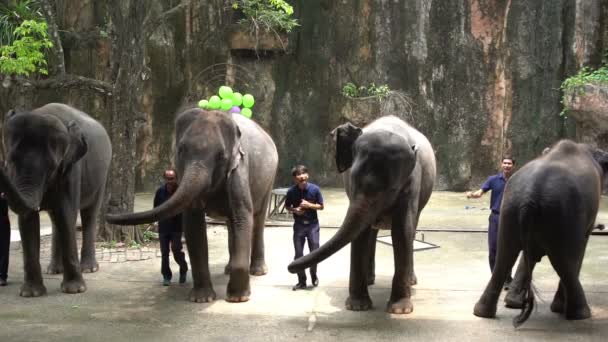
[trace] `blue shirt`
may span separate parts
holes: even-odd
[[[180,232],[182,231],[181,214],[176,215],[176,216],[165,219],[160,220],[158,223],[159,229],[159,233]],[[159,188],[156,192],[154,199],[154,207],[159,206],[170,198],[172,194],[168,191],[165,184]]]
[[[307,183],[306,187],[302,190],[296,185],[289,188],[286,195],[285,206],[289,208],[295,208],[299,207],[303,199],[311,203],[323,205],[323,198],[321,194],[320,189],[317,185],[311,183]],[[318,223],[317,210],[306,209],[303,215],[299,215],[293,214],[294,219],[297,223],[306,224]]]
[[[495,213],[499,213],[506,181],[507,181],[502,172],[488,178],[481,188],[484,193],[490,190],[493,192],[491,192],[490,209]]]

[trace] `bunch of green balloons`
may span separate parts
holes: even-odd
[[[218,91],[218,95],[211,96],[208,100],[204,99],[198,102],[198,106],[203,109],[207,109],[228,111],[231,113],[239,113],[248,118],[252,117],[252,108],[255,102],[254,97],[250,94],[243,95],[238,92],[233,92],[233,89],[227,86],[221,86]]]

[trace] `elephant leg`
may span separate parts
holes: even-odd
[[[369,245],[369,241],[374,231],[368,228],[363,231],[351,244],[351,259],[350,268],[349,291],[349,296],[346,300],[345,306],[348,310],[359,311],[366,311],[372,308],[372,302],[368,292],[368,275],[370,256]]]
[[[504,283],[510,274],[513,266],[521,249],[521,243],[519,239],[519,231],[517,221],[517,210],[510,210],[508,208],[503,210],[500,220],[496,262],[492,274],[491,278],[484,291],[474,308],[474,315],[487,318],[495,317],[497,308],[497,302],[502,291]]]
[[[51,259],[47,267],[46,274],[59,274],[63,273],[63,267],[61,245],[58,231],[56,225],[52,222],[51,255]]]
[[[408,223],[403,224],[395,221],[393,219],[393,227],[391,231],[392,237],[394,257],[394,262],[395,272],[393,277],[391,295],[389,302],[387,304],[387,312],[397,314],[410,314],[413,310],[413,305],[411,301],[411,290],[410,281],[412,260],[413,256],[413,244],[411,240],[410,232],[408,232]],[[413,223],[413,217],[409,215],[405,219],[407,223],[408,219],[410,228]]]
[[[103,198],[103,193],[101,193],[96,199],[94,204],[87,208],[81,210],[82,236],[83,236],[82,241],[80,265],[82,272],[91,273],[99,270],[99,265],[96,258],[95,247],[95,243],[97,235],[97,221]]]
[[[80,293],[86,291],[86,285],[82,276],[79,260],[75,234],[75,228],[77,213],[77,209],[70,203],[66,199],[56,205],[56,207],[49,211],[49,215],[59,234],[59,243],[62,249],[63,273],[63,280],[61,286],[62,291],[66,293]]]
[[[189,296],[190,300],[197,303],[210,302],[216,299],[216,294],[213,288],[209,271],[208,254],[207,229],[204,213],[201,209],[195,208],[187,208],[182,215],[182,224],[186,239],[191,267],[191,272],[193,284],[193,288]]]
[[[18,216],[20,234],[22,241],[24,272],[24,283],[21,287],[20,292],[20,296],[27,297],[38,297],[46,294],[46,289],[43,284],[41,267],[39,262],[40,254],[40,222],[38,213],[32,213],[25,215]]]
[[[521,309],[525,300],[525,291],[523,291],[523,284],[525,276],[527,265],[523,257],[521,257],[515,275],[507,293],[504,300],[507,308],[517,309]]]
[[[228,242],[229,260],[224,269],[224,273],[225,275],[229,275],[231,271],[232,255],[233,257],[234,249],[234,238],[233,229],[230,220],[228,220],[227,223],[228,238]]]
[[[250,274],[258,276],[264,275],[268,272],[268,268],[265,262],[264,241],[264,230],[266,214],[266,206],[258,214],[254,216],[253,221],[252,243],[251,258],[250,270]]]
[[[373,229],[370,235],[368,249],[370,252],[368,269],[367,278],[367,284],[372,286],[375,282],[375,260],[376,246],[377,238],[379,231],[375,229]]]
[[[233,232],[233,247],[230,265],[230,279],[227,288],[226,300],[229,302],[244,302],[249,300],[250,292],[249,276],[250,268],[250,258],[252,229],[251,229],[253,217],[245,217],[243,222],[238,223],[234,222],[231,223],[231,229]]]
[[[571,253],[563,252],[568,250],[567,248],[551,249],[552,252],[548,254],[551,264],[558,274],[560,278],[560,284],[550,309],[555,312],[563,312],[567,320],[577,320],[589,318],[591,316],[591,312],[587,302],[585,294],[579,279],[580,270],[586,246],[586,240],[579,251],[572,251]]]

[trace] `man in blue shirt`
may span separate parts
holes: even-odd
[[[496,258],[498,232],[500,212],[500,208],[505,185],[508,179],[512,174],[515,161],[512,157],[509,156],[502,159],[502,172],[489,177],[479,190],[472,192],[470,191],[466,193],[467,198],[478,198],[488,191],[491,191],[490,207],[491,211],[489,218],[488,238],[489,254],[489,262],[491,270],[493,272]],[[505,289],[508,289],[508,286],[512,279],[510,275],[505,284]]]
[[[285,208],[293,214],[294,220],[293,231],[294,229],[293,240],[295,251],[295,256],[294,260],[303,256],[303,251],[305,240],[308,241],[309,252],[319,248],[319,234],[320,228],[317,214],[317,210],[324,210],[323,199],[320,189],[317,185],[308,182],[309,175],[306,166],[302,165],[298,165],[292,169],[292,175],[295,184],[287,191],[285,203]],[[293,291],[306,288],[306,276],[305,271],[298,273],[298,283],[293,287]],[[310,268],[310,273],[313,286],[318,286],[317,267],[315,265]]]
[[[4,193],[1,193],[0,196],[0,286],[7,286],[7,277],[9,261],[10,245],[10,241],[11,231],[10,222],[8,214],[8,203]]]
[[[173,252],[174,259],[180,267],[180,272],[179,283],[182,284],[186,282],[188,267],[183,250],[182,237],[182,228],[181,213],[173,217],[158,221],[159,238],[161,253],[161,273],[163,276],[163,286],[169,286],[172,278],[172,272],[169,263],[169,250]],[[177,185],[176,172],[172,169],[168,169],[164,173],[165,184],[160,187],[156,192],[154,199],[154,207],[159,206],[171,197],[177,189]]]

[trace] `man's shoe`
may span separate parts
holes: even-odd
[[[179,279],[179,283],[182,284],[184,284],[186,282],[187,276],[187,272],[183,273],[180,273]]]
[[[298,283],[294,286],[293,286],[292,290],[294,291],[302,289],[306,289],[306,287],[307,287],[305,283]]]
[[[0,286],[7,286],[7,280],[5,279],[0,279]]]
[[[169,286],[171,282],[171,280],[166,278],[163,281],[162,285],[165,286]]]
[[[317,287],[319,283],[319,279],[316,277],[312,279],[312,283],[313,287]]]

